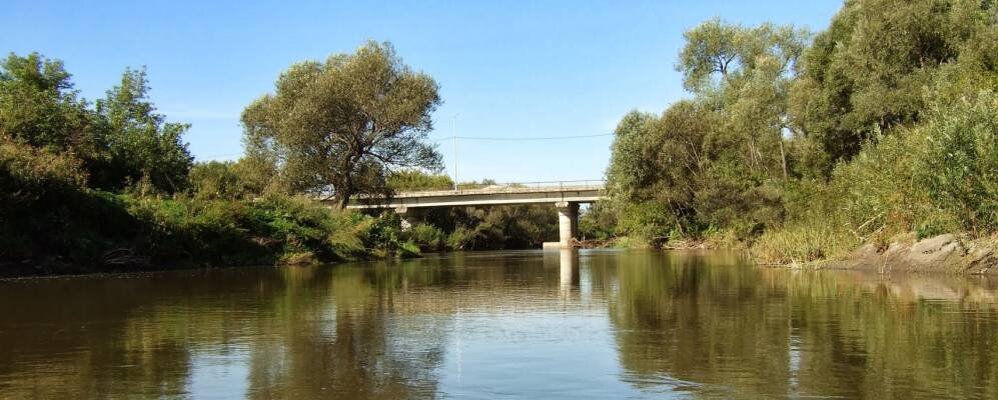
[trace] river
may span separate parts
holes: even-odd
[[[859,272],[770,269],[750,266],[736,254],[608,250],[453,253],[413,260],[310,267],[259,267],[0,281],[0,398],[248,398],[271,399],[533,398],[537,399],[834,397],[857,398],[998,398],[998,283],[992,277],[893,275],[887,277]]]

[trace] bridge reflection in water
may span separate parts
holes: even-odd
[[[555,264],[555,258],[559,269],[559,292],[562,298],[567,298],[574,292],[578,292],[580,288],[580,278],[579,255],[578,250],[567,248],[552,250],[544,250],[544,261],[546,266]]]
[[[0,282],[0,398],[219,397],[373,399],[456,397],[486,397],[499,392],[522,398],[550,398],[563,394],[576,398],[658,398],[671,395],[699,397],[998,398],[998,284],[988,277],[891,276],[835,271],[801,272],[750,267],[731,253],[669,253],[653,251],[560,250],[446,254],[415,260],[301,268],[251,268],[159,273],[137,276],[71,278]]]

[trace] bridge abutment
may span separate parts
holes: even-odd
[[[575,202],[555,202],[558,211],[559,221],[559,242],[547,242],[543,244],[543,248],[570,248],[572,245],[572,240],[578,237],[578,217],[579,203]]]

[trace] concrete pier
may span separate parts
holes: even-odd
[[[572,240],[577,238],[578,234],[578,217],[579,203],[563,201],[554,203],[558,210],[559,220],[559,242],[547,242],[543,244],[543,248],[547,249],[558,248],[571,248]]]

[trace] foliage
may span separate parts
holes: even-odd
[[[617,233],[649,241],[704,237],[721,233],[753,245],[753,251],[763,260],[777,262],[808,261],[841,255],[862,243],[883,244],[897,238],[966,231],[979,236],[995,233],[996,163],[994,90],[998,87],[998,9],[992,2],[923,0],[904,2],[888,0],[848,0],[826,31],[813,36],[795,28],[763,24],[749,28],[712,19],[688,31],[677,67],[694,98],[674,103],[660,116],[634,112],[624,117],[618,127],[607,174],[610,201],[607,210],[615,216]]]
[[[260,195],[268,191],[269,180],[273,175],[273,165],[265,162],[260,162],[253,158],[245,157],[235,162],[227,161],[213,161],[196,163],[191,170],[188,179],[188,184],[191,194],[197,199],[241,199]]]
[[[311,200],[272,194],[253,200],[245,200],[142,196],[75,189],[60,195],[59,201],[36,202],[23,213],[10,216],[0,228],[0,238],[12,246],[0,251],[0,261],[30,260],[35,269],[19,273],[57,273],[164,268],[187,266],[268,265],[293,262],[325,262],[365,258],[377,255],[419,253],[406,243],[383,243],[379,241],[392,234],[398,236],[399,228],[391,225],[394,221],[371,217],[348,211],[333,211]]]
[[[413,243],[417,245],[421,251],[440,251],[445,249],[447,244],[444,232],[440,229],[434,226],[426,224],[418,224],[410,227],[405,233],[405,236]]]
[[[454,188],[454,182],[448,175],[434,174],[430,174],[417,170],[403,170],[391,173],[387,178],[387,186],[395,192],[429,190],[449,190]]]
[[[998,231],[998,96],[997,92],[984,92],[972,100],[960,101],[946,109],[940,110],[927,123],[920,127],[915,135],[924,136],[927,142],[922,153],[918,153],[916,178],[938,208],[947,212],[960,222],[962,228],[978,235]]]
[[[60,154],[28,145],[0,140],[0,222],[0,243],[0,260],[23,260],[32,248],[42,248],[65,249],[61,242],[75,229],[69,223],[75,216],[69,208],[79,204],[79,193],[86,186],[87,176],[82,167],[82,161],[68,154]]]
[[[46,59],[35,52],[25,57],[10,54],[0,66],[0,138],[54,151],[67,152],[82,160],[88,175],[89,186],[110,190],[121,190],[144,179],[158,191],[173,193],[183,188],[192,159],[181,137],[188,128],[187,124],[165,122],[165,116],[154,113],[155,108],[148,100],[148,83],[144,69],[124,71],[120,84],[107,92],[106,98],[98,100],[93,108],[83,99],[79,99],[67,72],[60,61]]]
[[[62,193],[86,187],[87,176],[82,167],[82,161],[70,155],[60,154],[43,149],[8,141],[0,141],[0,190],[0,194],[7,206],[4,210],[19,199],[23,201],[33,201],[45,196],[50,191],[58,191]]]
[[[579,231],[580,239],[585,240],[591,239],[604,240],[617,236],[617,223],[616,216],[608,206],[602,202],[591,204],[587,209],[581,211],[579,218]]]
[[[405,167],[436,169],[440,167],[440,156],[433,146],[423,141],[432,128],[431,113],[440,102],[435,81],[427,75],[413,70],[402,62],[389,43],[368,42],[354,53],[333,55],[324,62],[308,61],[293,65],[277,79],[275,93],[264,96],[247,107],[242,116],[249,153],[268,157],[276,161],[280,168],[278,176],[290,191],[315,193],[331,190],[336,203],[343,207],[355,193],[379,194],[388,192],[385,176],[394,169]]]
[[[97,125],[102,132],[107,147],[105,156],[107,165],[96,174],[97,186],[106,189],[120,189],[130,183],[137,182],[144,177],[158,190],[168,193],[176,192],[184,188],[193,159],[181,137],[189,128],[189,124],[165,122],[165,116],[155,113],[155,107],[148,100],[149,85],[144,68],[139,70],[125,69],[119,85],[106,92],[106,97],[96,102]]]
[[[375,218],[363,235],[365,246],[372,251],[376,256],[383,257],[389,256],[408,257],[416,256],[420,253],[420,249],[419,245],[410,240],[401,229],[401,217],[393,212],[386,212]]]
[[[25,57],[10,54],[0,65],[0,138],[14,140],[38,147],[47,147],[57,151],[76,150],[88,153],[94,152],[100,145],[92,127],[90,110],[84,100],[79,99],[70,79],[71,75],[65,70],[61,61],[47,59],[37,53],[32,53]]]
[[[821,149],[820,154],[811,154],[813,173],[828,175],[836,161],[847,160],[858,153],[864,142],[895,127],[920,121],[932,100],[924,91],[940,79],[949,80],[942,86],[958,86],[961,96],[974,87],[966,84],[987,84],[987,74],[993,74],[998,66],[995,62],[998,13],[993,2],[973,0],[948,1],[936,0],[903,1],[885,0],[848,1],[833,19],[830,28],[817,36],[803,58],[801,78],[794,85],[790,107],[797,123]],[[946,71],[953,69],[962,70],[959,78]],[[943,87],[936,89],[946,93],[951,89]]]
[[[435,226],[441,227],[443,231],[448,233],[447,246],[452,249],[467,250],[538,248],[544,241],[554,241],[558,236],[558,220],[554,207],[547,205],[526,205],[520,206],[469,207],[442,210],[428,215],[427,220]]]
[[[436,84],[424,74],[413,72],[396,57],[390,45],[368,44],[352,56],[333,56],[325,63],[299,64],[281,78],[277,94],[256,102],[244,116],[248,131],[248,156],[236,162],[210,162],[194,165],[182,137],[189,125],[167,121],[148,99],[149,86],[144,69],[125,71],[119,84],[93,105],[79,98],[62,63],[33,53],[25,57],[10,54],[0,65],[0,221],[0,263],[3,274],[27,274],[127,270],[194,265],[228,265],[321,262],[389,255],[412,256],[420,249],[402,234],[397,216],[372,217],[353,212],[334,212],[314,201],[280,194],[274,178],[287,175],[289,170],[288,153],[268,152],[259,141],[288,144],[262,136],[272,127],[274,107],[319,101],[331,114],[306,116],[294,121],[280,119],[280,130],[298,122],[323,128],[347,126],[363,149],[345,157],[359,157],[343,170],[339,164],[326,166],[349,172],[350,190],[338,186],[340,197],[350,191],[372,189],[371,182],[384,184],[383,172],[399,164],[434,168],[440,156],[421,140],[430,128],[429,114],[439,102]],[[318,90],[315,99],[286,92],[301,83]]]
[[[811,182],[794,188],[787,205],[791,217],[785,227],[762,236],[756,247],[758,257],[771,262],[806,261],[843,255],[862,243],[884,244],[913,232],[919,239],[939,233],[967,231],[980,237],[998,231],[997,205],[998,193],[995,174],[998,169],[998,122],[995,118],[998,98],[993,92],[983,92],[971,99],[927,112],[924,123],[903,133],[881,138],[876,145],[867,146],[848,163],[838,166],[827,183]]]

